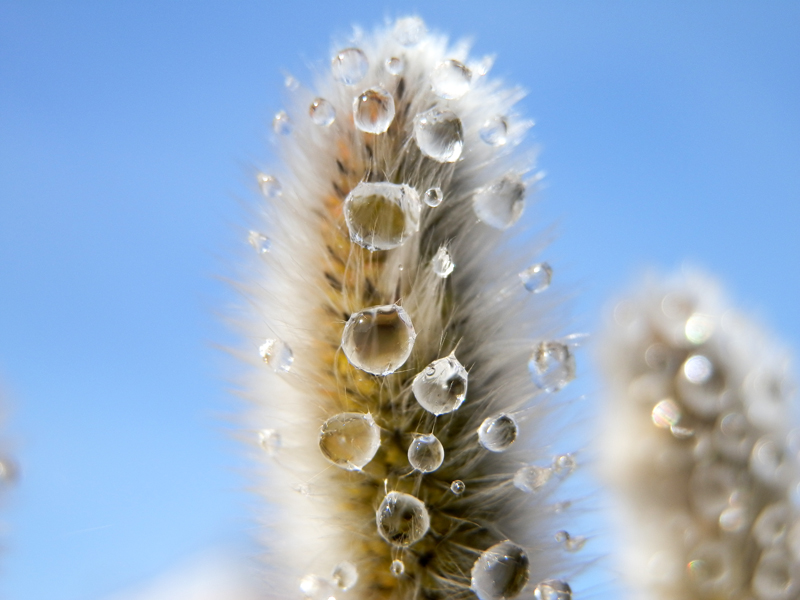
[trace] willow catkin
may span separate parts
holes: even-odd
[[[579,549],[584,539],[555,532],[559,516],[548,503],[553,487],[576,466],[572,455],[551,456],[546,425],[556,392],[575,376],[571,346],[555,338],[556,326],[543,301],[552,272],[548,265],[524,263],[531,257],[512,258],[499,247],[519,218],[536,181],[531,154],[517,151],[529,124],[513,110],[522,94],[486,77],[491,61],[470,62],[465,44],[450,46],[443,36],[429,34],[421,20],[411,17],[339,46],[312,92],[289,80],[289,105],[273,120],[283,166],[258,178],[266,201],[260,222],[248,235],[255,254],[242,278],[248,303],[240,322],[249,344],[242,358],[253,364],[243,388],[253,407],[247,418],[261,463],[258,490],[269,503],[262,513],[267,591],[275,598],[481,598],[571,598],[569,583],[558,579],[569,565],[562,551]]]

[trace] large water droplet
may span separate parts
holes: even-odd
[[[358,48],[347,48],[339,52],[332,60],[332,72],[335,79],[347,85],[352,85],[357,83],[365,77],[369,66],[367,58],[363,51]]]
[[[789,505],[783,502],[778,502],[765,507],[757,518],[752,529],[753,535],[760,546],[764,548],[768,548],[782,542],[786,536],[791,525],[791,520],[792,514]]]
[[[387,130],[395,116],[395,104],[392,95],[382,88],[372,88],[364,91],[353,100],[353,107],[354,123],[359,130],[373,134],[381,134]]]
[[[279,432],[274,429],[264,429],[259,432],[258,436],[260,445],[264,450],[268,456],[273,457],[277,455],[281,446],[281,437]]]
[[[438,187],[434,187],[427,190],[424,195],[424,200],[425,204],[431,207],[437,207],[441,204],[443,199],[443,195],[442,190]]]
[[[475,213],[480,220],[488,225],[497,229],[504,230],[512,226],[521,217],[524,207],[525,185],[517,174],[509,174],[490,184],[477,190],[473,197],[473,208]]]
[[[395,76],[399,75],[403,73],[405,67],[404,60],[398,57],[391,57],[386,60],[385,65],[386,71],[390,74]]]
[[[276,338],[269,338],[259,348],[259,354],[265,363],[269,365],[274,372],[288,372],[294,360],[293,352],[289,346],[281,340]]]
[[[271,245],[269,238],[263,234],[259,232],[251,230],[248,234],[248,243],[260,254],[265,254],[269,252]]]
[[[471,588],[476,594],[480,600],[504,600],[518,596],[529,580],[529,559],[523,548],[507,539],[485,550],[474,564],[471,571]]]
[[[454,270],[455,266],[449,253],[445,246],[441,246],[432,259],[432,268],[435,274],[441,278],[447,278]]]
[[[304,597],[308,600],[335,600],[336,589],[332,583],[326,579],[315,575],[305,575],[300,582],[300,589]]]
[[[408,452],[408,460],[412,467],[421,472],[426,473],[435,471],[440,467],[444,459],[444,449],[440,441],[432,434],[425,435],[416,435],[409,447]]]
[[[755,569],[752,582],[752,589],[760,600],[795,600],[800,587],[796,570],[796,565],[792,565],[791,561],[785,552],[778,549],[774,549],[763,553]]]
[[[473,73],[463,64],[456,60],[447,60],[437,65],[431,75],[431,86],[434,94],[444,99],[458,99],[464,96],[469,90]]]
[[[506,144],[508,137],[508,123],[504,116],[496,116],[486,121],[480,131],[480,136],[483,142],[491,146],[498,147]]]
[[[459,480],[454,480],[451,484],[450,489],[453,494],[458,495],[462,494],[466,490],[466,486],[463,481]]]
[[[433,108],[423,113],[417,114],[414,119],[414,138],[422,154],[442,163],[451,163],[457,161],[461,155],[463,148],[463,127],[461,121],[452,111]]]
[[[392,561],[390,567],[390,571],[394,577],[398,577],[402,576],[405,571],[405,566],[402,560],[396,559]]]
[[[317,125],[324,127],[330,126],[335,120],[336,114],[335,109],[331,103],[323,98],[316,98],[311,104],[309,108],[309,114],[312,121]]]
[[[528,367],[534,383],[540,388],[547,392],[557,392],[575,378],[575,360],[569,349],[565,344],[555,341],[542,341],[534,348],[528,363]]]
[[[377,375],[389,375],[405,363],[411,353],[416,335],[410,319],[403,308],[394,304],[368,308],[351,315],[344,329],[342,339],[342,348],[350,363],[362,370]]]
[[[323,456],[333,464],[346,470],[360,470],[371,461],[380,446],[380,430],[370,414],[348,412],[335,415],[326,421],[320,428],[318,443]]]
[[[425,35],[427,30],[424,21],[418,17],[412,16],[398,19],[394,28],[394,37],[402,46],[410,47],[418,44]]]
[[[524,492],[529,493],[535,493],[542,489],[548,482],[553,474],[552,469],[533,465],[529,465],[521,468],[515,473],[513,481],[515,487]]]
[[[291,133],[292,129],[292,123],[288,115],[285,111],[282,110],[275,114],[273,119],[272,126],[275,133],[279,135],[287,135]]]
[[[468,383],[468,372],[453,354],[434,361],[415,377],[412,386],[413,393],[419,404],[426,410],[436,415],[446,414],[454,411],[459,408],[466,398]]]
[[[552,269],[547,262],[538,263],[519,273],[520,280],[527,291],[534,293],[540,293],[544,291],[550,286],[552,278]]]
[[[360,182],[347,196],[344,207],[345,218],[352,241],[371,251],[392,249],[400,245],[418,230],[421,211],[421,205],[418,194],[414,188],[404,184]]]
[[[548,579],[539,583],[534,590],[534,598],[537,600],[571,600],[572,596],[571,589],[568,583],[564,581],[555,579]]]
[[[478,429],[479,443],[486,449],[493,452],[502,452],[508,449],[516,439],[518,432],[517,424],[512,416],[505,414],[501,414],[496,416],[486,418]]]
[[[398,547],[408,547],[421,539],[429,529],[430,523],[429,515],[424,503],[412,495],[394,491],[386,495],[376,513],[376,521],[379,534],[392,545]]]
[[[346,591],[354,587],[358,579],[358,571],[355,565],[349,561],[343,561],[334,567],[331,578],[335,585],[339,588]]]

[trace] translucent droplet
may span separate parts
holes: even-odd
[[[332,583],[326,579],[315,575],[305,575],[300,582],[300,589],[304,597],[308,600],[335,600],[336,589]]]
[[[405,67],[404,60],[398,57],[391,57],[386,60],[385,65],[386,71],[390,74],[395,76],[399,75],[403,73]]]
[[[687,358],[680,370],[676,379],[676,384],[683,404],[696,414],[706,418],[716,416],[724,407],[724,384],[721,374],[717,372],[713,363],[708,357],[696,353]]]
[[[689,555],[691,559],[687,566],[690,578],[697,588],[702,591],[704,596],[727,598],[732,596],[731,579],[735,574],[732,568],[732,560],[730,549],[727,545],[717,541],[703,543],[693,550]]]
[[[586,542],[586,538],[583,536],[571,536],[566,530],[560,530],[554,536],[556,541],[563,544],[565,550],[572,552],[576,552],[582,549]]]
[[[754,444],[750,459],[750,469],[757,478],[768,485],[781,486],[788,482],[792,472],[792,465],[784,450],[779,438],[765,434]]]
[[[524,492],[529,493],[535,493],[542,489],[549,481],[553,473],[551,468],[532,465],[529,465],[521,468],[515,473],[513,481],[515,487]]]
[[[310,486],[304,483],[300,483],[293,486],[294,491],[298,493],[303,496],[310,496]]]
[[[473,208],[475,213],[480,220],[488,225],[497,229],[504,230],[510,227],[519,219],[523,212],[525,201],[525,185],[517,174],[509,174],[489,185],[478,189],[473,196]]]
[[[514,418],[506,414],[501,414],[496,416],[486,418],[478,429],[479,443],[486,449],[493,452],[502,452],[508,449],[516,439],[518,432],[518,428]]]
[[[396,559],[392,561],[390,567],[390,571],[394,577],[398,577],[402,576],[405,571],[405,566],[402,560]]]
[[[722,416],[712,431],[712,441],[715,447],[726,457],[733,460],[745,460],[750,454],[755,440],[751,434],[750,426],[746,418],[739,412],[730,412]]]
[[[432,268],[435,274],[441,278],[447,278],[454,270],[455,266],[449,253],[445,246],[441,246],[432,259]]]
[[[281,446],[281,437],[279,432],[274,429],[264,429],[259,432],[259,444],[265,451],[268,456],[273,457],[277,455]]]
[[[457,410],[465,400],[468,386],[468,372],[452,353],[451,355],[434,361],[415,377],[412,386],[413,393],[418,403],[426,410],[436,415],[446,414]]]
[[[260,254],[265,254],[269,252],[271,245],[269,238],[263,234],[259,232],[251,230],[248,235],[248,243]]]
[[[287,89],[291,91],[295,91],[299,88],[300,84],[298,80],[297,80],[292,74],[285,75],[284,84]]]
[[[753,535],[760,546],[764,548],[768,548],[776,545],[782,542],[786,536],[791,525],[791,510],[788,504],[782,502],[772,504],[764,508],[757,518],[753,526]]]
[[[466,490],[466,486],[463,481],[459,480],[454,480],[451,484],[450,489],[453,494],[458,495],[462,494]]]
[[[658,428],[665,429],[669,429],[674,426],[680,421],[681,413],[680,407],[671,399],[665,399],[658,402],[653,408],[651,414],[652,421]]]
[[[690,499],[696,511],[703,517],[710,521],[718,521],[720,515],[729,505],[729,501],[736,488],[736,471],[728,465],[721,464],[701,465],[695,468],[690,480]]]
[[[259,354],[265,363],[269,365],[274,372],[288,372],[294,360],[293,352],[289,346],[281,340],[276,338],[269,338],[259,348]]]
[[[685,330],[685,335],[687,340],[693,344],[698,345],[705,343],[711,336],[714,330],[714,321],[711,316],[699,313],[695,313],[686,321]]]
[[[719,519],[719,526],[723,531],[734,532],[741,531],[747,523],[747,511],[745,507],[738,505],[734,506],[730,506],[721,512]]]
[[[331,578],[334,584],[340,589],[345,591],[354,587],[358,579],[358,571],[355,565],[349,561],[343,561],[335,566],[332,572]]]
[[[0,461],[0,482],[7,484],[13,483],[17,479],[19,472],[17,465],[11,460],[3,457]]]
[[[446,60],[435,67],[431,75],[431,86],[433,93],[444,99],[458,99],[464,96],[470,88],[472,76],[472,72],[463,64],[456,60]]]
[[[362,370],[375,375],[387,375],[392,373],[405,363],[411,353],[416,335],[410,319],[402,307],[394,304],[368,308],[351,315],[344,329],[342,339],[342,348],[350,363]]]
[[[353,85],[361,81],[366,75],[369,65],[367,58],[363,51],[358,48],[347,48],[339,52],[332,60],[332,71],[334,78],[338,81],[347,85]]]
[[[552,579],[548,579],[539,583],[534,590],[534,598],[537,600],[571,600],[572,596],[571,589],[568,583],[561,580]]]
[[[424,200],[425,204],[431,207],[437,207],[441,204],[443,199],[443,195],[442,190],[438,187],[434,187],[427,190],[424,195]]]
[[[408,547],[421,539],[429,529],[430,521],[428,512],[423,502],[411,495],[400,492],[389,492],[383,500],[375,515],[379,534],[392,545],[398,547]]]
[[[693,355],[684,363],[683,372],[686,379],[691,383],[697,385],[701,385],[709,381],[713,373],[713,366],[711,362],[707,357],[700,355]]]
[[[763,553],[755,569],[752,582],[752,589],[760,600],[795,600],[800,587],[800,582],[797,578],[796,565],[793,565],[786,553],[778,549],[774,549]]]
[[[418,231],[421,211],[421,205],[418,194],[414,188],[404,184],[360,182],[346,197],[344,207],[345,219],[352,241],[371,251],[392,249],[400,245]]]
[[[371,414],[344,412],[330,418],[321,426],[318,439],[319,447],[324,457],[333,464],[346,470],[360,470],[371,461],[380,446],[380,431]]]
[[[425,35],[427,30],[424,22],[418,17],[406,17],[397,20],[394,29],[394,37],[402,46],[410,47],[418,44]]]
[[[577,468],[577,462],[572,454],[562,454],[554,457],[553,462],[553,471],[560,476],[564,477],[572,473]]]
[[[471,588],[476,594],[480,600],[504,600],[515,597],[520,594],[527,583],[529,578],[529,559],[523,548],[508,539],[491,547],[482,553],[473,566],[471,572]]]
[[[266,199],[274,199],[278,197],[282,194],[282,187],[279,181],[273,176],[260,173],[257,176],[257,181],[262,194]]]
[[[508,123],[504,117],[500,116],[496,116],[486,121],[480,131],[480,136],[483,142],[491,146],[498,147],[506,144],[508,137]]]
[[[422,154],[442,163],[451,163],[457,161],[461,155],[463,148],[463,127],[461,121],[452,111],[433,108],[425,112],[417,114],[414,119],[414,138]]]
[[[382,88],[372,88],[364,91],[353,100],[353,108],[354,122],[357,129],[367,133],[376,134],[384,133],[389,127],[395,117],[395,104],[392,95]]]
[[[408,452],[408,460],[412,467],[421,472],[426,473],[435,471],[440,467],[444,459],[444,449],[440,441],[432,434],[425,435],[416,435],[409,447]]]
[[[274,115],[272,124],[274,132],[279,135],[287,135],[291,133],[292,129],[292,123],[288,115],[285,111],[280,111]]]
[[[575,378],[575,359],[566,344],[554,341],[542,341],[534,348],[528,363],[528,367],[534,383],[540,388],[547,392],[557,392]]]
[[[552,279],[552,269],[549,264],[542,262],[534,265],[519,273],[519,277],[525,289],[530,292],[535,293],[540,293],[544,291],[550,286]]]
[[[331,103],[323,98],[316,98],[311,104],[309,108],[309,114],[312,121],[317,125],[325,127],[330,126],[335,120],[336,114],[335,109]]]

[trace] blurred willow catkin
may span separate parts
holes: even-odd
[[[423,21],[411,16],[340,45],[312,92],[288,77],[288,106],[273,119],[282,165],[271,174],[257,176],[266,204],[248,240],[255,251],[241,278],[248,304],[237,317],[249,344],[241,357],[252,364],[242,392],[253,403],[247,421],[260,467],[257,490],[269,503],[262,510],[267,592],[275,598],[475,598],[494,600],[516,597],[569,600],[570,584],[559,579],[571,565],[567,551],[579,550],[585,539],[555,529],[567,515],[550,504],[554,487],[576,467],[573,454],[552,456],[547,425],[559,389],[575,377],[571,344],[555,337],[559,330],[545,292],[553,272],[548,265],[500,248],[537,183],[532,154],[517,150],[530,124],[513,110],[522,94],[486,77],[492,59],[470,61],[466,44],[449,46],[445,37],[428,33]]]
[[[792,600],[800,598],[800,526],[798,500],[800,432],[792,427],[791,401],[794,396],[787,352],[750,320],[728,307],[716,283],[698,272],[666,279],[650,278],[631,297],[617,304],[604,338],[598,341],[611,393],[605,410],[606,424],[601,433],[606,475],[618,492],[620,524],[624,534],[621,571],[632,586],[636,599],[683,599]]]

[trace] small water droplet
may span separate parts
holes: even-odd
[[[338,81],[347,85],[353,85],[361,81],[366,75],[369,65],[368,60],[364,52],[358,48],[348,48],[338,52],[332,61],[332,71],[334,78]]]
[[[442,163],[451,163],[457,161],[462,154],[464,133],[461,121],[452,111],[433,108],[425,112],[417,114],[414,119],[414,138],[422,154]]]
[[[344,329],[342,339],[342,348],[350,363],[362,370],[375,375],[387,375],[392,373],[405,363],[411,353],[416,335],[410,319],[402,307],[394,304],[368,308],[351,315]]]
[[[677,387],[684,405],[697,414],[704,417],[715,417],[723,407],[724,395],[724,384],[722,376],[708,357],[699,354],[695,354],[688,357],[682,366],[676,378]]]
[[[491,146],[498,147],[506,144],[508,137],[508,123],[504,116],[495,116],[485,122],[480,131],[480,136],[483,142]]]
[[[651,418],[656,427],[663,429],[669,429],[674,426],[680,421],[681,413],[680,407],[671,399],[665,399],[658,402],[653,408],[651,414]]]
[[[391,57],[386,59],[385,66],[387,72],[392,75],[396,76],[402,74],[405,68],[405,64],[403,59],[398,57]]]
[[[695,345],[699,345],[704,343],[712,336],[714,329],[714,321],[711,316],[699,313],[695,313],[690,316],[685,325],[685,336],[688,341]]]
[[[713,373],[713,366],[711,362],[707,357],[700,355],[693,355],[684,363],[683,370],[684,375],[689,382],[696,385],[701,385],[707,382],[711,377]]]
[[[745,460],[750,454],[755,440],[751,434],[750,426],[746,418],[739,412],[730,412],[721,416],[717,424],[712,431],[712,440],[715,447],[725,456],[733,460]]]
[[[402,560],[396,559],[392,561],[390,567],[390,571],[394,577],[398,577],[402,576],[405,571],[405,566]]]
[[[433,93],[444,99],[452,100],[461,98],[469,91],[472,77],[472,72],[463,64],[456,60],[446,60],[435,67],[431,75],[431,86]]]
[[[443,198],[443,194],[442,190],[438,187],[434,187],[427,190],[424,195],[424,203],[430,207],[438,207],[442,202]]]
[[[714,463],[709,465],[697,465],[690,479],[690,499],[694,508],[701,516],[710,521],[718,521],[720,515],[729,505],[730,497],[736,490],[737,472],[731,467],[725,464]]]
[[[515,473],[513,481],[515,487],[520,490],[527,493],[535,493],[542,489],[549,481],[553,473],[552,468],[530,465],[521,468]]]
[[[505,414],[501,414],[496,416],[486,418],[478,429],[479,443],[486,449],[493,452],[502,452],[508,449],[517,438],[518,430],[517,424],[512,416]]]
[[[304,483],[300,483],[293,486],[293,490],[303,496],[310,496],[310,486]]]
[[[5,485],[11,484],[15,482],[19,475],[19,468],[13,460],[6,458],[0,458],[0,482]]]
[[[752,588],[759,600],[791,600],[795,599],[800,588],[796,567],[784,551],[776,548],[763,553],[754,571],[752,582]]]
[[[248,243],[260,254],[265,254],[269,252],[271,245],[269,238],[263,234],[259,232],[251,230],[248,234]]]
[[[522,215],[525,203],[525,185],[517,174],[509,174],[486,186],[478,189],[473,196],[473,208],[475,213],[480,220],[488,225],[497,229],[504,230],[512,226]]]
[[[400,245],[419,230],[421,207],[419,196],[415,189],[405,184],[360,182],[346,197],[344,207],[345,219],[352,241],[371,251],[392,249]]]
[[[418,403],[426,410],[436,415],[446,414],[457,410],[465,400],[468,386],[468,372],[452,353],[448,356],[434,361],[415,377],[412,386],[413,393]]]
[[[455,266],[449,253],[445,246],[441,246],[432,259],[432,267],[435,274],[443,279],[448,277],[454,270]]]
[[[554,457],[553,462],[553,471],[560,476],[565,477],[573,472],[577,467],[577,462],[572,454],[562,454]]]
[[[444,459],[444,449],[440,441],[432,434],[416,435],[413,440],[408,449],[408,460],[412,467],[421,472],[426,473],[432,472],[438,469],[441,465]]]
[[[259,432],[259,444],[265,451],[268,456],[273,457],[277,455],[281,446],[281,437],[279,432],[274,429],[264,429]]]
[[[575,378],[575,360],[569,349],[565,344],[554,341],[542,341],[534,349],[529,360],[528,367],[534,383],[541,389],[547,392],[557,392]]]
[[[423,502],[409,494],[393,491],[386,495],[376,513],[376,521],[379,534],[392,545],[398,547],[408,547],[421,539],[428,531],[430,524],[429,514]]]
[[[394,29],[394,37],[402,46],[410,47],[418,44],[425,35],[427,31],[424,21],[418,17],[406,17],[397,20]]]
[[[289,346],[281,340],[276,338],[268,338],[259,348],[259,354],[264,362],[270,366],[274,372],[288,372],[294,360],[293,352]]]
[[[287,135],[291,133],[292,129],[292,123],[288,115],[285,111],[282,110],[275,114],[273,119],[272,126],[275,133],[279,135]]]
[[[576,552],[582,549],[586,542],[586,538],[583,536],[571,536],[566,530],[561,530],[556,533],[554,537],[556,541],[563,544],[565,550],[572,552]]]
[[[778,487],[785,485],[791,477],[792,467],[791,462],[777,436],[763,435],[754,445],[750,458],[750,469],[755,476],[764,483]]]
[[[782,542],[785,538],[791,525],[791,519],[792,515],[789,505],[783,502],[774,503],[764,508],[757,518],[752,529],[753,535],[758,543],[763,548],[768,548],[776,545]]]
[[[747,521],[747,511],[745,507],[737,505],[735,506],[730,506],[721,512],[719,519],[719,526],[723,531],[734,532],[741,531]]]
[[[460,480],[454,480],[451,484],[450,489],[453,494],[458,495],[462,494],[466,490],[466,486],[464,482]]]
[[[344,412],[330,418],[321,426],[318,439],[319,447],[324,457],[333,464],[346,470],[360,470],[371,461],[380,446],[380,431],[371,414]]]
[[[508,540],[506,540],[491,547],[483,552],[474,564],[471,571],[471,588],[476,594],[480,600],[504,600],[515,597],[520,594],[528,581],[530,569],[528,556],[522,547]]]
[[[300,582],[300,589],[304,597],[308,600],[335,600],[336,590],[331,582],[321,577],[314,575],[305,575]]]
[[[358,579],[358,571],[355,565],[349,561],[343,561],[334,567],[331,578],[334,584],[339,588],[345,591],[354,587]]]
[[[372,88],[364,91],[353,100],[353,107],[354,123],[358,129],[367,133],[376,134],[384,133],[389,127],[395,117],[395,104],[392,95],[382,88]]]
[[[553,512],[559,514],[564,512],[573,506],[571,501],[561,501],[556,503],[552,507]]]
[[[572,600],[572,595],[571,588],[567,582],[555,579],[548,579],[539,583],[534,590],[534,598],[537,600]]]
[[[550,286],[552,279],[552,269],[547,262],[542,262],[534,265],[519,273],[519,277],[525,289],[530,292],[537,294],[543,292]]]
[[[335,109],[331,103],[323,98],[316,98],[311,104],[309,108],[309,114],[312,121],[317,125],[324,127],[330,126],[335,120],[336,114]]]
[[[282,187],[279,181],[273,176],[260,173],[257,176],[257,181],[262,194],[266,199],[274,199],[282,195]]]

